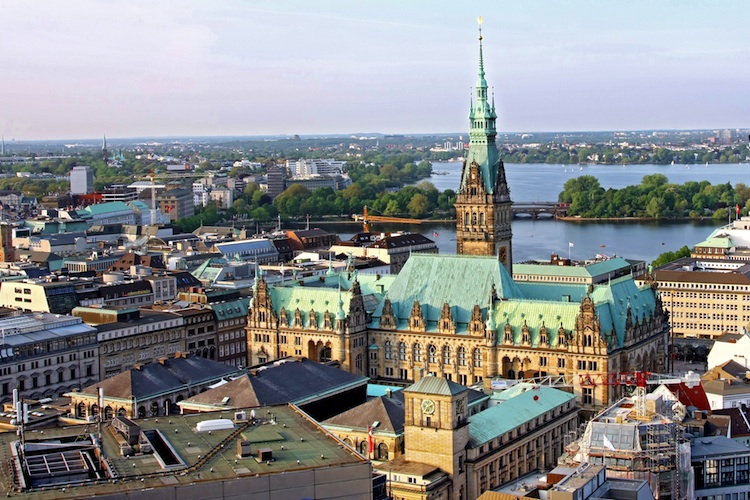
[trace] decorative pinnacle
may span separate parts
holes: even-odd
[[[479,39],[481,42],[482,38],[482,33],[481,35],[482,30],[483,18],[482,16],[478,16],[477,20],[479,28]]]

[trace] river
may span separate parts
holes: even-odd
[[[690,247],[706,239],[713,229],[727,222],[703,221],[657,222],[566,222],[547,219],[535,220],[518,218],[513,220],[513,262],[537,259],[548,259],[553,253],[578,259],[592,258],[597,254],[613,255],[650,262],[663,252],[676,250],[686,245]],[[569,178],[585,175],[592,175],[598,178],[603,188],[620,188],[641,183],[643,176],[658,173],[664,174],[671,183],[682,184],[690,180],[697,181],[707,180],[713,184],[730,182],[734,186],[739,182],[750,183],[750,164],[680,165],[671,166],[649,165],[588,165],[506,164],[505,168],[512,199],[518,202],[555,201]],[[394,231],[403,230],[421,233],[436,241],[441,253],[456,253],[455,223],[429,223],[404,225],[374,224],[372,231]],[[462,166],[460,162],[433,162],[433,174],[429,180],[440,190],[450,189],[457,190]],[[348,224],[325,225],[326,230],[339,233],[342,239],[347,239],[357,230],[355,226]]]

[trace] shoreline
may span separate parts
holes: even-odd
[[[661,218],[643,217],[595,217],[559,216],[554,219],[565,222],[687,222],[698,221],[702,222],[715,220],[710,217],[701,217],[697,218],[685,217]]]

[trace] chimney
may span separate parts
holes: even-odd
[[[163,358],[158,358],[158,362],[163,365],[166,365],[167,358],[165,358],[161,357]]]
[[[392,393],[391,389],[386,389],[385,394],[387,398],[391,398],[392,397]]]

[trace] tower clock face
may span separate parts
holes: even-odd
[[[432,415],[435,411],[435,402],[429,399],[425,399],[427,400],[423,400],[421,405],[423,413],[428,415]]]

